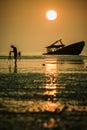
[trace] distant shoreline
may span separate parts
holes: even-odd
[[[20,57],[17,58],[20,59],[43,59],[45,57],[52,57],[50,56],[55,57],[64,57],[66,60],[66,57],[73,57],[73,55],[44,55],[46,56],[42,55],[23,55]],[[87,59],[87,56],[85,55],[74,55],[74,57],[79,57],[80,58],[81,57],[83,59]],[[9,56],[7,55],[0,55],[0,59],[8,59]],[[13,56],[10,58],[13,59]]]
[[[45,56],[41,55],[35,55],[37,56],[33,55],[24,55],[20,57],[17,58],[20,59],[41,59]],[[5,55],[0,55],[0,59],[8,59],[9,56]],[[10,58],[13,59],[13,56]]]

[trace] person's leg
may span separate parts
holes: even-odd
[[[17,64],[17,58],[15,58],[15,67]]]
[[[14,55],[15,65],[16,67],[17,61],[17,55]]]

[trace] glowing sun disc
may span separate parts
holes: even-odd
[[[54,10],[50,10],[46,12],[46,18],[49,20],[55,20],[57,17],[57,12]]]

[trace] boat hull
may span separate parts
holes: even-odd
[[[80,41],[82,42],[75,43],[67,46],[65,46],[62,48],[55,51],[44,53],[46,55],[79,55],[82,51],[85,44],[84,41]]]

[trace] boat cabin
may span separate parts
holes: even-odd
[[[54,52],[64,47],[65,46],[61,41],[61,39],[53,43],[49,46],[45,47],[47,48],[47,53],[52,52]]]

